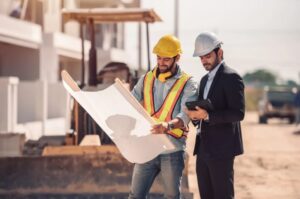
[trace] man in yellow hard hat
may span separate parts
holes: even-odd
[[[153,53],[156,54],[157,62],[157,66],[151,71],[142,76],[131,92],[137,100],[141,102],[146,110],[158,123],[152,126],[151,132],[154,134],[166,134],[168,138],[174,145],[175,149],[171,151],[167,151],[150,161],[143,164],[135,164],[133,173],[132,182],[129,198],[146,198],[149,191],[156,176],[161,173],[164,183],[165,198],[181,198],[180,187],[183,169],[184,169],[184,153],[186,142],[186,137],[187,133],[186,129],[189,119],[184,110],[185,106],[185,102],[195,100],[197,91],[197,83],[188,75],[181,70],[178,64],[179,59],[182,52],[180,43],[178,39],[171,35],[166,35],[161,38],[153,49]]]

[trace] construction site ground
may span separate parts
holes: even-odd
[[[127,198],[130,184],[132,167],[132,164],[126,163],[117,150],[113,150],[108,145],[106,150],[101,150],[93,155],[77,156],[30,157],[21,158],[1,158],[0,161],[0,198],[81,198]],[[268,121],[268,124],[258,124],[258,115],[254,112],[247,112],[242,125],[243,137],[245,153],[235,158],[235,191],[237,199],[274,199],[278,198],[293,199],[300,199],[300,127],[289,124],[287,120],[272,119]],[[185,181],[185,198],[191,198],[190,192],[194,194],[194,199],[200,199],[199,195],[195,167],[195,156],[192,155],[195,139],[195,128],[191,126],[191,131],[188,138],[187,149],[189,155],[188,170],[188,185],[189,189],[187,190],[187,181]],[[156,183],[153,187],[153,191],[157,189],[159,194],[153,193],[150,198],[162,198],[163,188],[162,183]],[[119,182],[112,185],[112,181]]]
[[[235,193],[237,199],[274,199],[278,198],[293,199],[300,199],[300,125],[298,128],[294,125],[288,124],[288,120],[270,119],[267,124],[258,124],[258,117],[256,112],[247,112],[244,120],[242,123],[243,137],[245,153],[235,158]],[[192,152],[195,140],[195,129],[193,129],[188,140],[188,153],[190,154],[189,171],[189,181],[190,191],[194,193],[194,198],[199,199],[195,169],[195,156],[192,156]]]

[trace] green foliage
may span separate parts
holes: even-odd
[[[249,72],[244,75],[243,78],[246,84],[247,83],[254,83],[268,85],[274,85],[276,84],[277,76],[270,71],[269,71],[265,69],[259,69],[253,72]]]
[[[298,85],[295,81],[291,80],[287,80],[286,84],[287,84],[288,87],[297,87]]]

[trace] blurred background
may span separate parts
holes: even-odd
[[[114,152],[122,163],[116,163],[118,170],[124,162],[116,149],[80,148],[79,145],[98,146],[112,143],[102,130],[77,103],[73,101],[62,86],[60,72],[66,69],[83,90],[92,91],[101,90],[112,84],[117,76],[131,89],[138,78],[148,70],[156,66],[156,58],[152,53],[152,48],[161,36],[172,33],[180,39],[183,49],[180,66],[199,81],[206,73],[199,59],[192,57],[195,39],[201,31],[214,31],[223,42],[225,62],[240,73],[245,82],[246,108],[251,117],[249,125],[258,124],[274,123],[274,118],[283,119],[283,124],[300,123],[297,118],[300,108],[295,101],[300,85],[300,61],[298,57],[298,48],[300,44],[300,0],[232,0],[222,1],[212,0],[208,1],[194,0],[85,0],[0,0],[0,154],[3,165],[0,174],[5,180],[0,183],[0,192],[27,187],[26,182],[19,181],[7,174],[7,168],[14,166],[17,160],[21,162],[19,169],[11,172],[24,177],[21,170],[27,157],[40,157],[40,161],[46,161],[45,165],[52,165],[42,156],[79,154],[110,153]],[[125,186],[120,190],[127,191],[131,173],[126,171]],[[79,179],[75,176],[66,181],[69,185]],[[40,184],[29,183],[29,187],[40,188]],[[94,182],[101,183],[96,179],[87,190],[94,190]],[[92,173],[81,179],[89,179],[97,174]],[[77,162],[84,161],[65,158],[64,161]],[[10,164],[7,157],[16,157],[25,159],[13,159]],[[80,173],[84,167],[75,165]],[[27,167],[37,167],[32,161]],[[184,184],[188,198],[188,184]],[[47,176],[54,176],[55,170]],[[77,190],[72,185],[70,190]],[[53,149],[52,146],[63,147]],[[50,172],[44,167],[44,172]],[[58,182],[54,180],[51,186]],[[61,159],[56,162],[60,165]],[[62,148],[66,146],[75,148]],[[107,192],[113,192],[111,188]]]

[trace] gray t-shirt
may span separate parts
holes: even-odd
[[[175,106],[172,114],[172,118],[179,118],[183,121],[185,125],[189,125],[188,124],[190,120],[184,112],[185,104],[188,101],[193,101],[197,99],[197,83],[194,78],[190,78],[186,84],[182,92],[180,97]],[[179,68],[176,75],[165,81],[167,82],[161,82],[157,79],[155,79],[154,84],[153,93],[154,91],[154,106],[156,112],[162,105],[169,92],[176,80],[180,78],[183,72]],[[167,136],[175,146],[175,150],[164,152],[166,153],[170,153],[182,150],[185,150],[186,144],[186,138],[182,137],[183,138],[178,139],[170,135]],[[143,87],[144,79],[145,75],[143,75],[133,89],[132,93],[138,101],[143,101]]]

